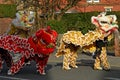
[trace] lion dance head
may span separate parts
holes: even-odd
[[[38,50],[39,52],[44,54],[48,54],[53,52],[56,45],[56,40],[58,35],[56,31],[55,30],[51,30],[50,26],[47,26],[47,28],[41,29],[35,33],[34,43],[35,41],[37,44]]]
[[[96,27],[100,29],[104,32],[109,32],[110,30],[111,33],[117,30],[118,30],[117,19],[116,15],[106,15],[106,12],[103,12],[101,13],[97,16],[93,16],[91,19],[91,21]]]

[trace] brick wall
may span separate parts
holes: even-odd
[[[0,0],[0,4],[11,4],[11,1],[9,0],[7,2],[3,2],[6,0]]]
[[[73,9],[77,11],[78,12],[86,12],[97,11],[102,12],[100,11],[105,11],[105,8],[110,7],[111,7],[111,11],[120,11],[120,0],[98,0],[101,2],[95,3],[94,2],[90,3],[86,2],[86,0],[82,0],[77,4],[78,5],[71,9],[72,10]]]
[[[0,34],[3,34],[4,33],[9,29],[12,19],[8,18],[0,18]]]
[[[78,5],[74,7],[69,10],[70,11],[71,10],[72,11],[76,10],[78,12],[85,12],[98,11],[105,11],[105,7],[113,7],[111,8],[113,12],[114,11],[120,11],[120,0],[99,0],[100,2],[99,3],[95,3],[89,4],[85,1],[87,0],[82,0],[77,4]],[[67,4],[68,3],[64,0],[62,1],[63,5]],[[9,4],[12,2],[8,1],[3,4],[5,4]],[[2,5],[4,0],[0,0],[0,5],[1,3]]]
[[[2,4],[2,0],[0,0],[0,4]]]

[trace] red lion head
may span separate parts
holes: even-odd
[[[37,49],[39,53],[48,54],[53,52],[55,47],[56,40],[58,35],[56,31],[55,30],[51,30],[50,26],[46,27],[48,28],[40,29],[40,30],[36,32],[36,35],[35,33],[37,40],[36,38],[37,45]]]

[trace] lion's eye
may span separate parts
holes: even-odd
[[[102,21],[99,23],[106,24],[109,22],[103,21]]]
[[[30,21],[28,22],[32,22],[34,19],[35,18],[32,18],[28,20]]]
[[[45,40],[42,39],[40,40],[42,44],[46,44]]]

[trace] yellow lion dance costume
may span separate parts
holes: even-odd
[[[68,31],[67,33],[63,34],[63,37],[61,38],[60,45],[56,54],[56,57],[59,57],[63,55],[64,56],[63,61],[63,69],[67,70],[71,69],[70,66],[74,68],[78,68],[77,64],[76,66],[76,61],[78,56],[77,55],[77,50],[80,48],[84,49],[82,50],[86,52],[90,51],[88,52],[93,53],[94,53],[95,58],[94,69],[100,70],[104,69],[105,70],[110,70],[110,66],[108,61],[107,58],[106,45],[105,47],[106,42],[104,41],[109,40],[111,40],[113,38],[112,35],[113,32],[118,32],[118,26],[116,22],[117,17],[114,15],[107,15],[105,14],[107,13],[104,12],[100,13],[97,17],[93,16],[91,19],[91,21],[96,27],[97,28],[93,31],[90,31],[84,35],[80,32],[82,31]]]

